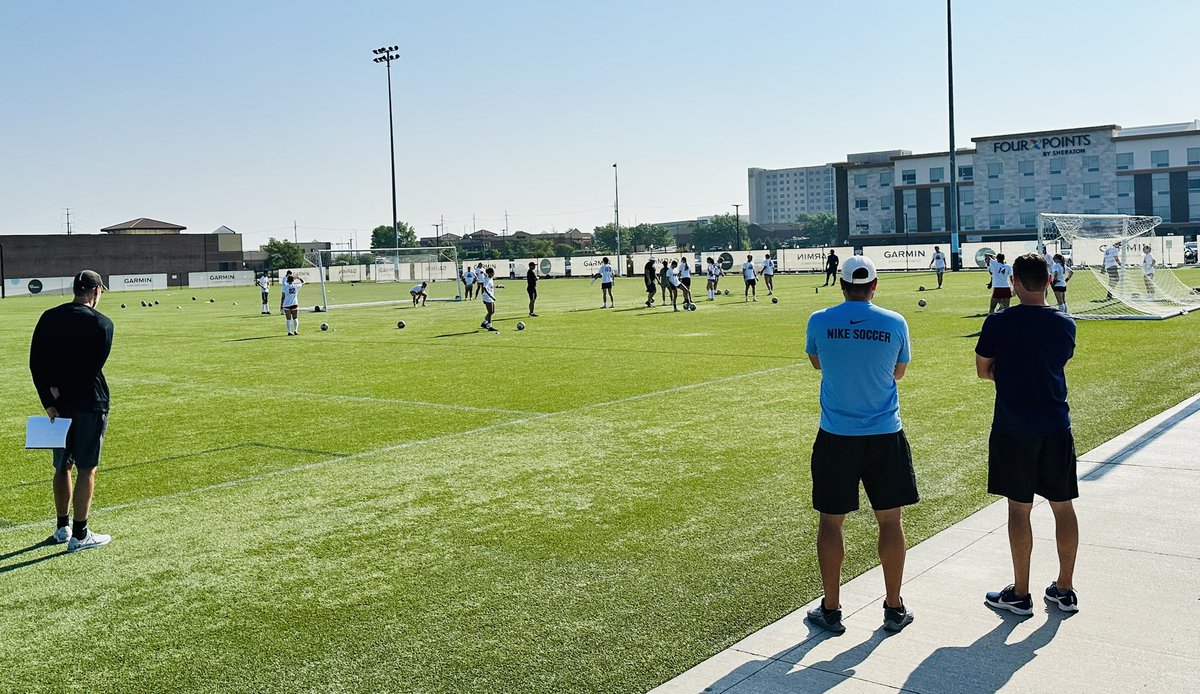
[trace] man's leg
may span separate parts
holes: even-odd
[[[1018,502],[1009,498],[1008,503],[1008,533],[1014,573],[1014,591],[1017,596],[1024,596],[1029,594],[1029,577],[1033,538],[1030,520],[1030,514],[1034,504]]]
[[[53,487],[56,513],[59,518],[65,517],[69,515],[72,498],[72,477],[70,467],[62,471],[56,471],[53,478]]]
[[[85,528],[90,509],[95,484],[96,468],[84,471],[77,471],[74,489],[74,517],[77,524],[83,523]]]
[[[885,604],[890,607],[899,607],[901,603],[900,594],[906,555],[906,544],[902,524],[902,508],[897,508],[881,511],[876,511],[875,515],[879,526],[878,554],[883,569],[886,593]]]
[[[823,606],[827,609],[840,609],[840,572],[844,559],[845,550],[844,546],[843,529],[844,515],[836,515],[821,513],[817,536],[817,552],[824,593],[824,601]]]
[[[1060,590],[1073,590],[1073,575],[1079,540],[1078,521],[1071,501],[1057,502],[1051,501],[1049,504],[1054,515],[1056,526],[1056,541],[1060,567],[1056,585]]]

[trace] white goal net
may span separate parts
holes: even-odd
[[[1038,217],[1038,239],[1040,245],[1053,245],[1056,241],[1074,275],[1068,285],[1067,302],[1069,312],[1078,319],[1155,319],[1171,317],[1200,308],[1200,294],[1184,284],[1164,262],[1163,238],[1154,236],[1154,228],[1163,221],[1158,216],[1041,213]]]
[[[459,272],[457,248],[451,247],[378,248],[374,249],[329,249],[315,251],[305,255],[305,265],[322,287],[322,309],[403,302],[408,300],[407,296],[388,301],[347,304],[328,304],[327,284],[373,282],[421,283],[448,282],[454,283],[453,296],[449,298],[429,299],[429,301],[459,301],[462,295],[461,277]]]

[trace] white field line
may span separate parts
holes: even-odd
[[[376,402],[465,411],[522,415],[545,414],[533,411],[479,407],[475,406],[367,396],[355,396],[304,392],[284,391],[268,387],[256,388],[238,387],[173,381],[168,379],[123,379],[122,382],[144,385],[158,385],[176,387],[201,388],[210,392],[242,393],[260,395],[265,392],[271,395],[306,398],[317,398],[346,401]]]
[[[243,485],[272,478],[372,456],[487,432],[508,427],[521,425],[556,416],[567,416],[599,408],[615,406],[764,375],[797,368],[802,364],[792,364],[786,366],[776,367],[627,397],[609,401],[584,405],[554,412],[537,414],[462,431],[439,435],[425,439],[401,443],[244,477],[202,487],[142,499],[92,510],[92,516],[154,504],[159,502]],[[0,528],[0,534],[46,526],[46,520]]]

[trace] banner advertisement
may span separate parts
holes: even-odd
[[[321,275],[319,269],[314,267],[282,269],[278,270],[278,282],[282,282],[289,271],[306,283],[321,281]]]
[[[256,277],[253,271],[216,271],[212,272],[194,272],[188,273],[188,287],[204,288],[232,286],[250,286],[255,284]]]
[[[4,281],[6,296],[28,296],[42,294],[64,294],[73,292],[73,277],[39,277],[37,278],[9,278]]]
[[[151,274],[127,275],[109,275],[106,285],[110,291],[166,290],[167,286],[167,273],[155,273]]]
[[[853,247],[825,247],[821,248],[780,249],[776,252],[779,270],[790,272],[824,272],[827,259],[831,250],[835,252],[839,260],[839,264],[853,254]],[[761,266],[761,258],[756,258],[756,265]]]
[[[366,271],[365,266],[359,265],[332,265],[327,268],[328,282],[360,282],[366,279]]]
[[[929,270],[934,250],[934,244],[910,244],[908,245],[869,246],[864,246],[862,254],[873,261],[877,270]],[[947,264],[950,258],[949,247],[938,244],[942,251],[946,253]]]

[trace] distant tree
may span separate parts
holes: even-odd
[[[267,265],[269,269],[292,268],[298,268],[304,263],[304,254],[300,246],[290,241],[272,238],[261,248],[267,255]]]
[[[418,245],[415,230],[407,223],[401,221],[397,223],[398,241],[391,225],[380,225],[372,230],[371,241],[371,248],[414,247]]]
[[[834,245],[837,241],[837,229],[836,218],[833,214],[827,213],[809,214],[803,213],[798,216],[796,221],[802,228],[801,236],[807,237],[806,245],[813,247]]]
[[[673,239],[670,233],[665,227],[654,224],[647,224],[643,223],[633,227],[631,231],[632,243],[636,246],[647,248],[651,246],[662,248],[672,243]]]
[[[715,216],[706,221],[697,223],[693,228],[691,244],[698,250],[705,251],[714,247],[725,249],[731,246],[733,250],[744,250],[749,248],[749,238],[747,226],[741,223],[732,215],[726,214]]]
[[[594,227],[593,244],[597,251],[614,253],[618,250],[617,245],[617,234],[615,224],[611,223],[606,225]],[[630,228],[622,226],[620,230],[620,251],[623,253],[632,251],[632,232]]]
[[[559,257],[571,257],[575,251],[575,247],[569,244],[563,243],[553,244],[552,252],[548,255]]]

